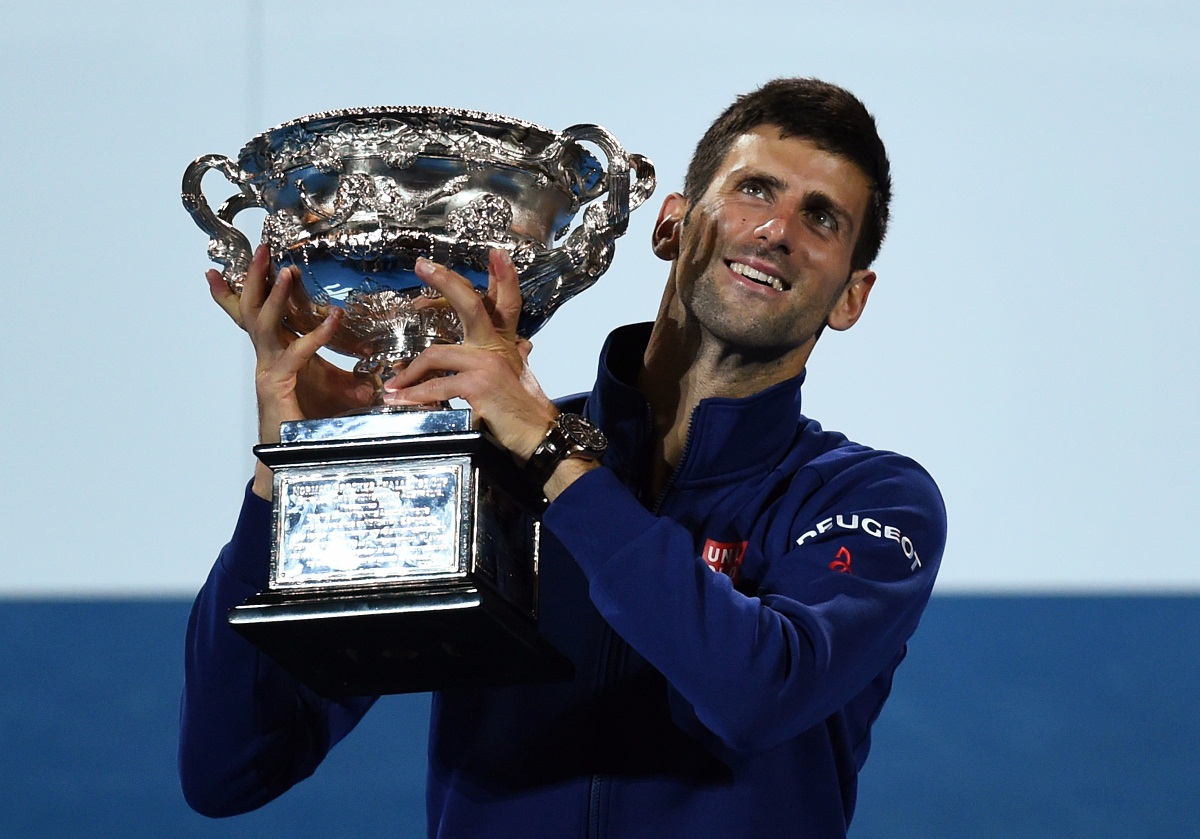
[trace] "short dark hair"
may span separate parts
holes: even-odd
[[[692,206],[701,198],[738,137],[762,125],[779,127],[782,136],[809,140],[823,150],[844,158],[857,166],[868,180],[871,190],[870,199],[852,257],[852,270],[867,268],[876,258],[886,232],[891,192],[890,165],[873,117],[859,99],[841,87],[814,78],[784,78],[771,81],[754,91],[741,96],[712,124],[698,143],[685,175],[684,196]]]

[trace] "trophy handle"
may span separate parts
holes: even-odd
[[[210,238],[208,249],[208,256],[223,267],[222,276],[231,289],[239,293],[252,257],[252,248],[246,236],[231,223],[234,216],[244,208],[264,206],[248,175],[224,155],[210,154],[196,159],[185,170],[182,183],[182,202],[195,222]],[[219,171],[240,190],[224,202],[216,213],[212,210],[201,190],[201,182],[204,175],[213,168]]]
[[[590,142],[599,147],[607,157],[606,198],[604,205],[589,207],[585,214],[584,227],[591,218],[590,236],[609,238],[610,242],[625,232],[630,212],[642,204],[654,190],[656,183],[654,167],[648,159],[641,155],[627,153],[613,135],[599,126],[592,124],[581,124],[566,128],[561,134],[573,140]],[[634,179],[631,184],[631,170]]]
[[[642,204],[655,190],[656,178],[653,164],[643,155],[627,153],[612,134],[595,124],[581,124],[565,128],[560,134],[572,140],[589,142],[599,147],[607,158],[606,177],[603,192],[608,193],[605,202],[593,202],[585,210],[582,221],[569,235],[564,244],[537,261],[521,274],[521,287],[524,304],[518,332],[527,337],[532,336],[564,302],[592,285],[611,263],[616,239],[626,231],[630,212]]]

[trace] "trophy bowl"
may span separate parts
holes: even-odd
[[[345,312],[328,348],[358,359],[356,373],[372,378],[379,396],[383,381],[431,344],[460,342],[462,334],[456,315],[413,272],[416,259],[423,256],[459,272],[480,289],[486,288],[488,251],[501,247],[509,253],[519,273],[523,304],[518,333],[530,338],[564,302],[591,285],[609,267],[616,238],[626,230],[629,212],[644,202],[656,186],[653,165],[643,156],[627,153],[608,131],[586,123],[555,132],[525,121],[473,111],[431,107],[371,107],[320,112],[281,124],[250,139],[234,162],[217,154],[203,155],[188,166],[183,179],[182,200],[198,226],[210,236],[208,255],[223,267],[223,278],[238,293],[252,255],[249,239],[231,223],[238,213],[252,206],[266,210],[262,233],[276,270],[292,265],[299,269],[300,280],[293,288],[284,325],[300,334],[315,328],[335,305]],[[239,190],[214,212],[200,189],[203,176],[215,168]],[[605,168],[583,143],[595,145],[607,160]],[[581,223],[569,229],[584,207]]]

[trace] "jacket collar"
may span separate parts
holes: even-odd
[[[676,487],[749,473],[769,471],[791,447],[801,423],[801,387],[805,377],[803,373],[746,398],[707,398],[693,412],[685,452],[673,482]],[[586,413],[609,437],[610,449],[604,463],[633,486],[643,486],[652,448],[652,425],[649,405],[635,384],[653,324],[643,323],[619,327],[609,336],[601,356],[596,384],[587,402]]]

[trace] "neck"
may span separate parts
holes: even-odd
[[[703,399],[714,397],[745,398],[798,375],[803,371],[816,338],[787,353],[756,353],[729,346],[707,332],[683,311],[677,299],[668,291],[654,325],[637,382],[638,387],[648,400],[652,413],[655,432],[655,460],[650,490],[656,497],[682,457],[692,412]]]

